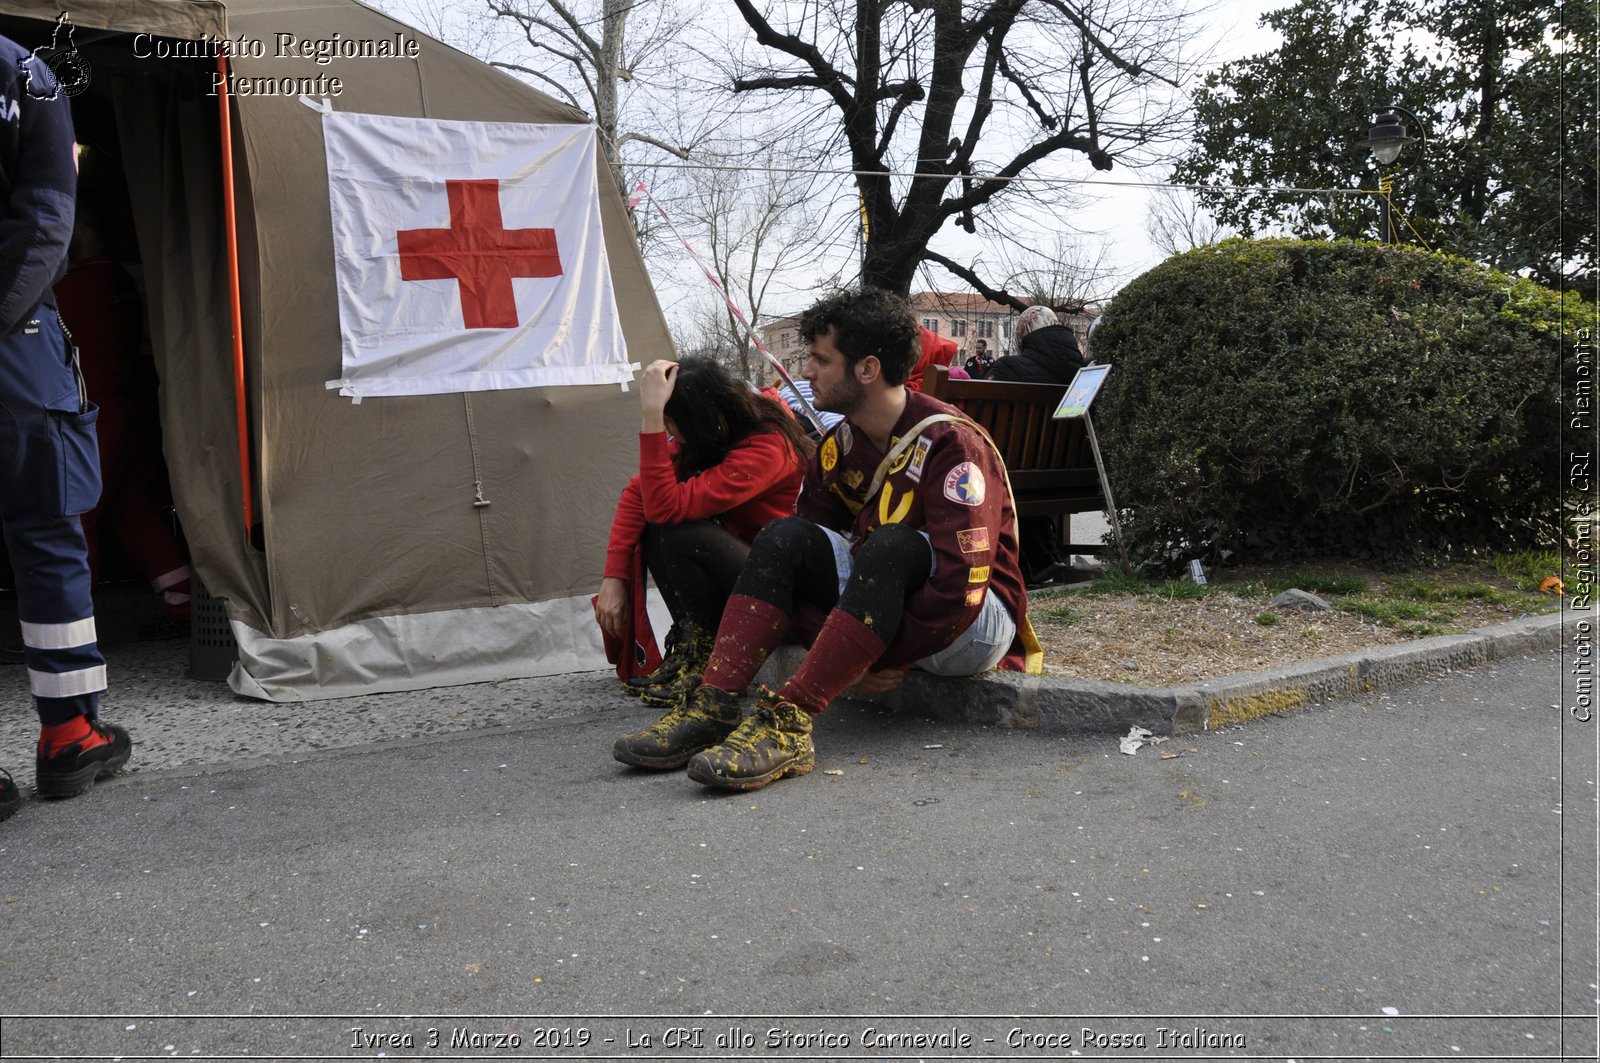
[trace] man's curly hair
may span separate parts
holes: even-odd
[[[892,385],[904,385],[921,354],[918,329],[910,303],[905,297],[882,289],[864,287],[857,290],[838,291],[822,299],[800,315],[799,330],[801,337],[808,343],[832,328],[834,344],[844,356],[850,369],[867,356],[878,356],[884,379]]]

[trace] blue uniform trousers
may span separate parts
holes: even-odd
[[[0,339],[0,517],[12,565],[31,691],[43,726],[65,722],[77,715],[98,716],[99,693],[106,688],[106,665],[97,645],[86,546],[79,515],[95,506],[101,488],[94,425],[99,409],[87,401],[73,353],[53,308],[40,307],[14,331]]]

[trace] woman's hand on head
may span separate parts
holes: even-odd
[[[659,432],[665,430],[664,409],[674,390],[679,366],[675,361],[661,359],[653,362],[645,368],[640,381],[641,399],[641,432]]]

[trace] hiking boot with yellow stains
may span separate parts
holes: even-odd
[[[670,770],[683,767],[694,755],[723,741],[739,726],[742,696],[700,685],[648,729],[618,739],[613,748],[614,759],[634,766],[658,770]]]
[[[757,789],[784,777],[809,773],[815,766],[811,716],[794,704],[767,691],[739,727],[720,744],[694,756],[687,767],[690,778],[707,786],[736,790]]]
[[[676,707],[698,687],[714,646],[714,635],[689,619],[674,624],[666,639],[667,651],[657,669],[648,675],[629,678],[626,682],[627,691],[647,705],[664,708]]]

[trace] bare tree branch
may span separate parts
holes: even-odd
[[[835,139],[855,174],[856,191],[866,223],[861,265],[863,281],[905,292],[934,235],[953,217],[963,228],[976,228],[976,212],[1003,198],[1027,198],[1012,182],[1055,153],[1077,153],[1103,171],[1124,155],[1143,161],[1180,128],[1183,108],[1171,90],[1186,38],[1181,15],[1165,0],[997,0],[982,4],[945,0],[794,0],[781,4],[734,0],[737,9],[767,53],[796,61],[800,68],[743,66],[729,80],[736,91],[786,94],[833,114]],[[1037,128],[1004,142],[989,135],[991,123],[1006,113],[1031,115]]]
[[[1074,5],[1057,0],[1040,0],[1047,6],[1057,11],[1082,32],[1084,39],[1092,44],[1097,52],[1109,62],[1133,77],[1154,76],[1175,88],[1180,87],[1178,82],[1159,74],[1153,74],[1143,65],[1129,61],[1105,42],[1101,36],[1092,29],[1088,21]]]
[[[562,96],[567,102],[581,110],[583,106],[577,97],[567,89],[565,85],[541,71],[520,64],[501,61],[490,61],[493,66],[527,76],[547,85]]]
[[[970,285],[974,291],[991,301],[1010,306],[1019,311],[1025,310],[1028,304],[1006,291],[992,288],[976,273],[967,267],[937,252],[929,250],[925,255],[926,260],[938,264]]]
[[[630,132],[618,136],[618,142],[619,146],[624,143],[633,142],[647,143],[681,159],[687,160],[691,159],[691,149],[687,147],[675,146],[651,136],[634,132]]]

